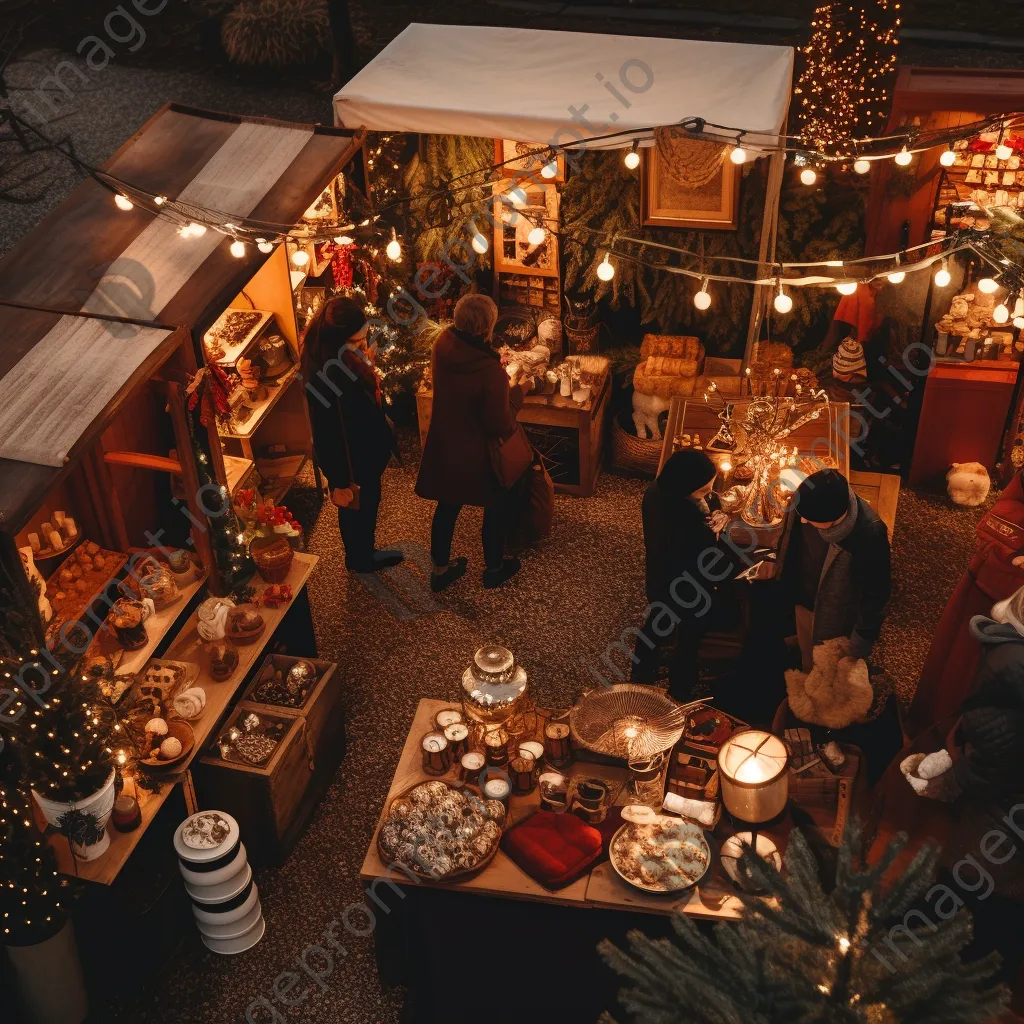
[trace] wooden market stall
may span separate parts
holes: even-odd
[[[278,503],[312,454],[311,433],[297,366],[310,310],[296,311],[316,264],[295,275],[285,246],[246,246],[242,258],[232,254],[230,231],[183,232],[179,221],[134,204],[117,203],[110,187],[91,176],[0,261],[0,549],[3,563],[5,639],[14,647],[64,645],[75,654],[84,629],[89,656],[107,657],[121,677],[138,682],[157,659],[195,663],[190,683],[205,688],[205,705],[190,724],[194,742],[167,781],[147,790],[135,786],[143,822],[135,831],[113,832],[109,849],[94,860],[78,860],[60,835],[52,839],[62,871],[111,885],[181,778],[189,810],[203,804],[188,773],[269,648],[316,656],[305,584],[318,559],[298,552],[278,587],[291,587],[291,599],[260,607],[264,628],[224,680],[213,679],[201,656],[195,609],[204,596],[226,592],[211,542],[232,505],[219,499],[246,484]],[[208,217],[251,218],[286,231],[345,186],[343,172],[359,163],[362,137],[346,130],[221,114],[171,103],[161,109],[104,164],[102,173],[132,189]],[[230,425],[211,420],[205,428],[189,409],[187,390],[198,369],[215,358],[231,374],[244,357],[261,386],[244,417],[233,405]],[[131,592],[134,558],[144,554],[175,571],[172,597],[146,619],[143,645],[121,646],[108,614],[114,602]],[[234,313],[246,328],[233,352],[219,353],[210,340]],[[12,635],[10,612],[29,614],[23,635]],[[323,730],[323,748],[342,749],[339,731]],[[325,700],[336,702],[340,678],[332,672]],[[331,757],[325,753],[316,774],[319,791]],[[266,588],[256,580],[257,602]]]

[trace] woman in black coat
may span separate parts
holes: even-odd
[[[375,550],[375,533],[383,473],[393,455],[399,455],[391,425],[383,410],[379,377],[367,344],[368,323],[359,304],[347,297],[328,300],[307,336],[301,364],[317,462],[327,478],[333,504],[337,505],[348,570],[368,573],[399,564],[403,556],[399,550]]]
[[[687,701],[697,680],[697,650],[717,583],[713,576],[721,577],[718,537],[728,521],[712,490],[718,468],[703,451],[683,450],[671,456],[644,495],[642,512],[646,557],[646,594],[649,604],[643,628],[637,638],[634,658],[633,681],[653,684],[660,659],[658,647],[675,644],[669,667],[670,694],[677,700]]]

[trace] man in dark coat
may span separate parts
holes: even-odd
[[[508,439],[517,428],[517,414],[525,396],[524,385],[510,381],[491,342],[498,309],[489,297],[471,293],[459,300],[454,313],[454,326],[444,331],[434,343],[432,359],[433,400],[431,417],[415,490],[420,497],[438,502],[431,530],[431,552],[434,569],[432,588],[437,591],[445,588],[465,573],[466,558],[451,559],[451,545],[457,518],[464,505],[483,507],[484,587],[497,587],[519,570],[519,559],[504,557],[506,526],[504,511],[507,498],[491,465],[491,450],[495,441]]]

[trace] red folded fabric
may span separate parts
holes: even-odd
[[[529,817],[505,831],[501,841],[502,849],[523,871],[546,888],[554,890],[561,888],[573,881],[596,860],[600,857],[602,850],[602,834],[596,829],[586,824],[573,814],[538,810]]]

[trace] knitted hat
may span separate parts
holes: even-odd
[[[866,362],[862,345],[853,338],[849,337],[842,342],[833,358],[833,374],[836,379],[848,380],[854,376],[866,376]]]
[[[717,468],[715,464],[703,451],[689,449],[676,452],[667,460],[657,479],[658,484],[671,500],[682,500],[715,479]]]
[[[850,510],[850,486],[844,475],[834,470],[826,469],[817,472],[806,478],[797,489],[795,495],[795,507],[799,515],[810,522],[819,523],[830,523],[840,519]]]

